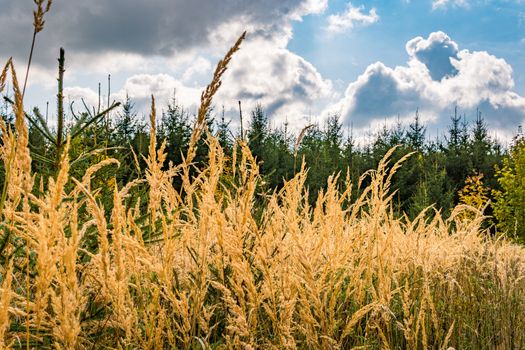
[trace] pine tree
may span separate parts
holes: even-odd
[[[461,186],[465,181],[467,177],[471,172],[471,161],[468,149],[468,135],[466,122],[462,122],[462,118],[458,113],[458,109],[456,105],[448,130],[448,137],[446,138],[446,142],[442,148],[444,155],[444,163],[448,178],[453,190],[453,192],[457,194]],[[458,199],[457,195],[454,196],[456,202]]]
[[[403,127],[400,121],[398,115],[398,117],[395,128],[392,129],[390,133],[389,142],[392,146],[403,144],[405,140],[404,134],[405,134]]]
[[[203,169],[208,162],[209,150],[207,139],[208,137],[208,133],[203,133],[196,143],[196,154],[194,160],[195,165],[197,169]],[[213,106],[208,109],[208,110],[205,116],[205,122],[207,130],[212,134],[213,134],[215,119],[212,115],[214,111]],[[193,121],[192,126],[190,129],[190,136],[193,131],[193,127],[196,125],[197,115],[193,115]]]
[[[268,119],[264,112],[262,106],[258,104],[252,112],[251,117],[250,125],[247,136],[248,136],[248,145],[252,153],[256,158],[259,163],[264,162],[265,156],[265,142],[268,135]]]
[[[454,192],[449,189],[448,178],[447,180],[446,171],[441,165],[436,155],[431,156],[427,156],[427,159],[419,158],[419,162],[423,162],[420,168],[422,170],[420,174],[421,178],[416,185],[416,189],[410,201],[411,203],[409,212],[412,218],[418,215],[422,210],[431,205],[442,212],[445,216],[448,214],[452,206]],[[427,213],[432,216],[432,212]]]
[[[343,145],[343,161],[344,159],[343,165],[350,168],[350,171],[352,171],[353,165],[353,161],[356,154],[356,147],[354,138],[353,134],[353,130],[349,130],[347,137]]]
[[[115,139],[117,145],[126,146],[130,144],[136,131],[137,123],[137,115],[134,109],[134,105],[130,99],[128,94],[126,94],[126,99],[122,107],[122,111],[118,114],[116,123],[114,127],[114,134],[113,138]]]
[[[261,169],[265,175],[266,187],[270,189],[278,189],[282,188],[284,181],[290,179],[293,175],[293,155],[290,146],[287,141],[285,129],[275,129],[270,131],[265,141],[264,163],[262,164]]]
[[[318,192],[326,183],[329,171],[325,165],[323,156],[324,140],[324,134],[316,124],[307,130],[299,146],[299,150],[297,156],[297,168],[293,170],[296,171],[303,165],[303,160],[306,168],[309,169],[308,176],[306,180],[306,185],[309,189],[309,197],[310,203],[314,203]]]
[[[424,145],[425,141],[425,136],[426,128],[421,124],[419,114],[418,108],[415,115],[414,122],[409,125],[409,129],[406,136],[409,144],[412,148],[418,151],[421,151]]]
[[[462,132],[461,123],[461,116],[458,115],[458,108],[456,105],[454,112],[454,116],[451,117],[451,124],[449,127],[449,136],[447,140],[447,146],[452,148],[457,147],[459,147],[460,144],[462,139],[461,136]]]
[[[341,170],[342,160],[342,156],[341,147],[343,136],[342,129],[342,125],[340,122],[340,115],[334,114],[327,119],[324,133],[323,137],[324,141],[324,151],[323,153],[325,158],[324,161],[331,173],[335,173]]]
[[[189,120],[189,115],[179,103],[174,95],[171,100],[168,102],[167,111],[162,113],[161,121],[158,136],[160,141],[165,139],[167,143],[166,149],[167,155],[167,161],[177,165],[182,163],[182,155],[187,153],[188,146],[192,131],[191,130]]]
[[[48,145],[42,134],[31,125],[30,124],[28,132],[29,146],[33,156],[32,163],[32,169],[36,172],[41,173],[45,172],[46,168],[50,165],[44,161],[41,161],[39,157],[34,155],[38,154],[45,157],[47,154]]]
[[[233,145],[230,135],[230,131],[229,126],[230,122],[225,120],[224,107],[223,109],[220,121],[216,124],[217,131],[216,136],[220,145],[225,153],[225,154],[229,155],[232,153]]]
[[[138,171],[134,163],[133,152],[137,153],[134,143],[134,139],[138,131],[138,125],[137,114],[135,110],[134,104],[131,100],[128,94],[126,94],[126,99],[122,105],[121,110],[117,115],[116,121],[110,136],[112,146],[117,147],[114,157],[120,161],[121,165],[118,170],[117,175],[117,181],[122,184],[129,182],[132,177],[137,176]]]
[[[482,117],[481,112],[477,111],[477,114],[472,133],[472,138],[469,146],[470,150],[470,156],[471,158],[473,171],[480,173],[486,174],[491,171],[491,165],[488,158],[492,147],[492,144],[488,134],[486,123]]]
[[[135,160],[139,162],[139,167],[141,170],[145,168],[145,163],[144,158],[147,157],[148,152],[149,138],[149,133],[146,126],[145,122],[139,120],[137,123],[136,131],[133,137],[132,144],[133,149],[135,150],[135,154],[138,158]],[[144,116],[142,119],[144,120]]]

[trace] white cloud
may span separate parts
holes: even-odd
[[[468,8],[469,6],[469,1],[467,0],[434,0],[432,4],[432,6],[433,10],[446,8],[449,6],[453,6],[460,7]]]
[[[327,31],[335,33],[340,33],[349,30],[353,29],[356,25],[365,26],[370,25],[377,22],[380,19],[375,8],[373,8],[366,14],[364,6],[354,7],[352,3],[348,3],[345,12],[338,14],[328,16],[328,20]]]
[[[139,115],[143,114],[147,115],[150,109],[151,95],[155,96],[159,115],[164,107],[171,98],[175,97],[180,101],[184,103],[184,107],[188,108],[194,113],[200,100],[201,89],[186,86],[182,82],[167,74],[137,74],[128,78],[121,89],[111,94],[111,100],[123,102],[128,95],[131,98]],[[64,93],[68,101],[79,101],[83,98],[88,106],[98,106],[98,93],[89,88],[78,86],[64,88]],[[82,103],[74,104],[80,112],[83,110]],[[105,107],[107,103],[107,97],[102,95],[102,102]]]
[[[207,59],[202,57],[198,57],[183,73],[182,80],[187,83],[190,83],[202,75],[210,73],[212,68],[212,63]]]
[[[443,32],[439,31],[430,34],[429,38],[425,39],[419,36],[407,42],[406,46],[406,50],[410,57],[426,65],[432,78],[435,80],[440,80],[448,76],[454,75],[457,72],[455,68],[452,64],[451,59],[456,58],[459,51],[457,44],[451,40],[449,36]]]
[[[48,75],[34,73],[35,90],[45,82],[56,83],[56,58],[59,44],[66,48],[66,59],[68,94],[72,100],[82,97],[96,105],[98,97],[95,87],[108,73],[112,73],[113,91],[112,97],[122,100],[128,92],[140,112],[147,113],[150,95],[154,93],[160,104],[171,97],[175,89],[178,99],[188,106],[197,104],[203,88],[211,77],[212,68],[242,32],[247,30],[248,38],[232,63],[215,103],[235,106],[240,98],[249,110],[258,101],[269,111],[292,118],[307,113],[313,108],[321,109],[315,102],[332,94],[332,87],[309,62],[289,51],[287,46],[293,35],[293,21],[301,21],[304,16],[323,13],[328,5],[328,0],[272,0],[243,2],[241,7],[238,0],[211,1],[207,0],[155,0],[151,3],[140,0],[93,0],[88,3],[80,0],[70,0],[56,5],[46,18],[46,29],[40,34],[33,68],[39,68]],[[0,30],[8,28],[15,35],[0,37],[0,48],[24,60],[28,49],[21,47],[23,29],[31,28],[31,17],[15,16],[16,14],[31,13],[32,3],[10,1],[0,15]]]
[[[89,88],[75,86],[72,87],[68,87],[64,88],[64,96],[67,101],[78,101],[82,99],[86,102],[87,106],[98,106],[98,97],[99,99],[98,93]],[[80,110],[84,110],[81,107]]]
[[[83,52],[66,52],[66,66],[71,68],[75,71],[82,67],[82,71],[88,71],[92,74],[107,74],[108,72],[115,74],[120,72],[132,70],[137,71],[144,71],[147,67],[149,62],[144,56],[135,53],[117,52],[108,51],[95,56],[91,54]]]
[[[407,65],[390,68],[379,62],[370,65],[360,77],[348,86],[344,97],[324,112],[340,112],[346,124],[352,124],[358,128],[366,128],[370,125],[398,115],[405,118],[413,116],[414,111],[419,107],[422,118],[435,127],[444,128],[449,121],[448,114],[457,104],[463,111],[471,113],[477,108],[481,110],[490,126],[502,134],[508,134],[525,120],[525,98],[514,91],[514,82],[512,76],[512,69],[506,61],[484,52],[464,50],[459,51],[458,46],[445,33],[437,32],[430,35],[427,39],[416,38],[408,42],[406,47],[409,58]]]
[[[159,117],[169,101],[174,97],[186,108],[193,114],[196,112],[200,99],[202,88],[189,87],[179,80],[168,74],[138,74],[128,78],[121,89],[112,95],[112,99],[123,101],[127,94],[132,99],[136,109],[139,114],[148,115],[150,110],[151,96],[155,97],[157,104],[157,113]]]
[[[262,38],[257,38],[246,42],[241,50],[234,57],[224,77],[222,85],[214,100],[216,106],[224,105],[228,115],[238,119],[237,101],[242,101],[243,109],[247,114],[260,102],[274,125],[281,125],[286,119],[292,128],[301,128],[306,122],[305,118],[312,113],[320,113],[323,105],[332,101],[336,96],[330,81],[323,78],[314,66],[299,56]],[[150,96],[153,94],[158,102],[159,109],[174,96],[193,112],[197,109],[201,92],[205,86],[190,87],[184,77],[190,77],[202,69],[209,70],[209,63],[205,60],[197,60],[195,65],[188,68],[180,78],[165,74],[136,74],[127,79],[122,89],[112,94],[111,98],[122,102],[127,94],[133,100],[138,111],[147,114],[149,110]],[[88,104],[96,105],[98,96],[93,90],[76,86],[66,89],[66,96],[73,100],[83,97]],[[238,121],[234,119],[232,126],[238,125]]]
[[[510,4],[521,4],[525,2],[524,0],[432,0],[432,10],[442,9],[446,9],[451,7],[470,8],[470,6],[484,5],[491,4],[495,4],[500,5],[504,7]],[[523,17],[523,14],[519,14],[519,17]]]
[[[324,12],[328,7],[328,0],[304,0],[291,15],[294,20],[301,20],[303,16],[311,14],[320,14]]]
[[[320,112],[322,101],[328,102],[334,94],[331,82],[323,78],[314,66],[299,56],[282,47],[278,47],[263,40],[258,39],[247,43],[243,48],[233,59],[224,79],[224,83],[216,100],[224,102],[226,106],[235,106],[239,99],[248,110],[260,103],[273,118],[273,122],[278,125],[287,119],[292,126],[301,127],[304,122],[304,116],[310,113]]]

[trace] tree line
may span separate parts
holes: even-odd
[[[396,215],[414,219],[423,209],[433,206],[427,213],[430,218],[434,210],[439,210],[447,217],[458,204],[466,204],[483,211],[487,216],[487,230],[505,232],[519,240],[525,241],[525,141],[519,132],[508,149],[490,137],[487,125],[481,113],[477,112],[473,121],[469,122],[454,109],[445,137],[430,140],[417,110],[411,123],[406,127],[399,123],[392,127],[385,126],[371,135],[371,141],[364,145],[357,145],[352,133],[345,133],[340,117],[335,113],[322,124],[308,125],[298,136],[289,131],[287,124],[277,127],[270,127],[270,118],[259,104],[251,111],[248,127],[243,136],[233,131],[223,113],[209,113],[207,120],[209,134],[217,137],[226,155],[231,159],[236,151],[238,139],[244,139],[259,164],[261,179],[258,191],[261,202],[270,191],[278,190],[304,166],[309,170],[305,185],[309,190],[308,199],[312,205],[331,177],[341,185],[347,180],[354,184],[352,198],[356,200],[367,183],[361,183],[361,175],[371,169],[375,169],[387,151],[397,146],[393,155],[392,164],[411,153],[392,179],[391,188],[396,191],[393,198]],[[128,96],[123,104],[113,110],[111,118],[99,118],[85,128],[71,143],[72,174],[80,179],[89,166],[109,157],[117,159],[121,166],[108,168],[100,178],[101,182],[125,184],[143,173],[146,168],[144,157],[148,151],[150,133],[145,118],[138,116],[132,101]],[[159,146],[164,140],[167,153],[166,166],[180,164],[187,150],[192,131],[194,117],[173,97],[160,115],[157,133]],[[33,167],[42,179],[53,174],[53,159],[57,159],[58,148],[42,133],[44,120],[30,124],[29,140],[33,157]],[[207,160],[206,135],[199,142],[194,162],[196,172]],[[8,108],[4,107],[2,115],[8,126],[12,121]],[[79,120],[90,119],[87,112],[75,115],[69,117]],[[111,196],[111,186],[101,186],[101,191]]]

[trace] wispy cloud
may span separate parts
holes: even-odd
[[[432,4],[433,11],[434,10],[442,8],[446,8],[449,6],[453,6],[462,7],[466,8],[469,7],[469,1],[467,0],[434,0]]]
[[[329,32],[335,33],[339,33],[347,31],[352,29],[357,26],[367,26],[377,22],[380,17],[379,17],[375,8],[373,8],[366,13],[364,6],[359,6],[357,7],[348,2],[346,9],[343,13],[332,15],[327,18],[328,24],[326,28]]]

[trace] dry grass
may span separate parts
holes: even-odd
[[[314,349],[387,348],[428,349],[521,349],[525,348],[525,248],[487,237],[480,227],[483,218],[479,212],[470,220],[459,213],[470,208],[458,207],[447,221],[437,213],[429,223],[423,213],[414,222],[396,219],[392,214],[390,178],[400,164],[389,164],[389,153],[376,170],[367,173],[372,182],[358,201],[350,203],[351,184],[339,189],[333,177],[313,208],[309,206],[304,183],[308,172],[303,168],[266,202],[261,220],[254,218],[255,189],[259,180],[257,164],[243,141],[239,141],[240,152],[234,161],[226,159],[216,139],[208,135],[209,161],[207,168],[190,179],[191,152],[181,167],[164,169],[164,147],[155,145],[155,106],[152,102],[152,135],[145,178],[151,188],[145,204],[124,205],[139,180],[114,190],[112,210],[108,213],[97,200],[97,189],[92,187],[91,179],[110,159],[90,169],[81,181],[70,178],[66,146],[57,178],[50,180],[44,195],[32,195],[32,176],[28,167],[27,128],[23,120],[21,92],[15,88],[17,124],[15,134],[3,128],[2,158],[9,179],[1,218],[2,256],[7,257],[0,268],[0,346],[43,348],[121,348]],[[242,39],[227,56],[203,98],[202,116],[206,113],[226,65]],[[183,189],[178,193],[171,184],[176,176],[182,177]],[[86,241],[95,237],[97,249],[89,250]],[[233,186],[223,186],[223,177],[228,177]],[[1,87],[7,78],[8,67],[0,80]],[[193,135],[191,149],[200,135]],[[198,134],[205,131],[204,126],[198,126]]]

